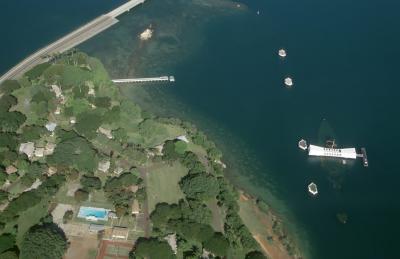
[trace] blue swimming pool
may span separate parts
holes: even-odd
[[[82,218],[84,218],[88,220],[107,220],[108,218],[108,214],[109,210],[103,208],[87,207],[81,206],[77,217]]]

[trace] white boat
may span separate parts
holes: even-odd
[[[286,86],[293,86],[294,83],[293,82],[292,78],[288,77],[286,78],[285,78],[284,82]]]
[[[284,49],[280,49],[278,52],[278,55],[283,58],[287,56],[287,54],[285,50]]]

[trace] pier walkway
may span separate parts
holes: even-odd
[[[76,46],[89,39],[112,26],[119,21],[115,18],[125,12],[129,11],[138,5],[144,3],[145,0],[131,0],[108,13],[98,17],[58,40],[37,51],[12,68],[2,76],[0,78],[0,84],[8,79],[14,79],[21,76],[35,66],[48,61],[51,54],[61,53]]]
[[[115,83],[137,83],[156,82],[175,82],[175,78],[172,76],[163,76],[159,77],[141,78],[137,78],[119,79],[113,79],[112,81]]]

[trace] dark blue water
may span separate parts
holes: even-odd
[[[0,0],[0,55],[1,59],[0,66],[0,73],[2,74],[24,58],[36,50],[55,40],[99,15],[105,13],[124,2],[123,0],[87,0],[81,1],[77,0],[63,1],[42,0],[38,1],[26,0]]]
[[[400,231],[400,195],[397,150],[400,143],[398,138],[400,130],[398,101],[400,93],[396,77],[399,71],[400,21],[399,11],[400,2],[393,0],[360,0],[350,1],[312,0],[246,1],[250,10],[231,14],[216,15],[216,9],[189,8],[191,1],[150,1],[138,11],[122,17],[120,23],[83,46],[91,54],[100,57],[113,76],[174,74],[177,80],[173,87],[160,87],[148,88],[146,102],[152,106],[163,106],[164,114],[177,114],[194,121],[223,147],[230,171],[242,175],[235,180],[268,201],[272,199],[268,194],[272,191],[273,197],[285,206],[281,213],[286,213],[303,238],[307,238],[314,258],[398,258],[397,242]],[[340,146],[366,147],[370,163],[368,168],[363,167],[360,160],[345,164],[309,159],[306,154],[297,148],[297,140],[304,138],[313,143],[319,143],[327,136],[334,137]],[[8,67],[30,50],[27,45],[39,44],[43,37],[48,41],[62,33],[55,26],[53,31],[40,30],[43,36],[26,29],[25,40],[12,41],[2,40],[0,44],[9,50],[3,50],[1,66]],[[151,23],[155,27],[155,37],[148,43],[139,43],[136,35]],[[306,186],[311,180],[318,184],[320,195],[313,199],[306,194]],[[338,212],[346,212],[349,217],[347,225],[340,224],[335,217]],[[283,87],[284,76],[293,76],[295,85],[291,90]],[[288,56],[285,60],[278,59],[277,50],[282,47],[287,48]],[[66,27],[72,28],[78,25],[77,18],[69,13],[71,23]],[[40,28],[47,19],[43,19],[31,27]],[[75,9],[90,14],[93,10],[80,10],[77,0]],[[25,10],[20,19],[27,19],[29,12]],[[54,7],[61,15],[66,15],[65,10]],[[6,12],[15,19],[17,11]],[[29,43],[30,37],[36,42]]]

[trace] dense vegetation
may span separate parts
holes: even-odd
[[[56,225],[52,224],[47,224],[40,226],[36,226],[31,229],[27,232],[21,245],[20,257],[21,259],[40,258],[54,258],[52,259],[62,258],[67,248],[67,241],[65,236],[61,229],[59,229]]]
[[[91,195],[100,193],[113,206],[118,217],[131,216],[132,203],[136,199],[143,206],[147,198],[146,186],[139,171],[144,172],[147,163],[165,166],[180,163],[188,172],[177,185],[182,198],[176,203],[159,203],[150,216],[152,224],[151,237],[138,239],[130,258],[197,258],[206,252],[215,258],[233,258],[237,255],[248,258],[263,258],[258,246],[239,216],[238,193],[223,176],[222,155],[213,142],[191,124],[175,119],[155,118],[144,112],[136,105],[124,99],[110,81],[101,63],[82,53],[73,52],[56,58],[51,62],[37,66],[18,81],[10,80],[0,86],[0,205],[4,205],[4,209],[0,214],[0,258],[20,256],[20,258],[61,258],[67,248],[67,240],[62,230],[52,223],[52,218],[34,219],[22,228],[20,219],[26,210],[42,204],[47,208],[65,182],[77,182],[79,186],[72,194],[76,204],[87,201]],[[216,210],[223,217],[221,227],[217,230],[213,223],[213,214]],[[176,235],[176,252],[164,239],[172,234]],[[73,220],[73,211],[66,211],[62,219],[65,224]],[[176,138],[181,134],[185,134],[191,143]],[[19,152],[21,143],[27,143],[27,151]],[[155,147],[162,144],[162,152],[158,154]],[[49,122],[55,123],[54,130],[47,127]],[[44,154],[49,145],[54,148],[48,154]],[[34,144],[33,150],[29,151],[29,144]]]

